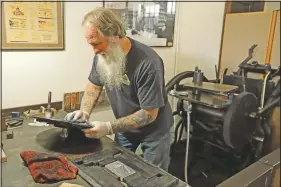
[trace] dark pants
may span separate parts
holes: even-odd
[[[135,138],[126,136],[122,133],[116,133],[115,136],[115,140],[119,145],[127,148],[134,152],[135,152],[137,148],[141,143],[141,148],[144,154],[144,158],[146,161],[159,167],[166,171],[168,171],[168,167],[170,162],[170,133],[167,133],[161,137],[154,139],[156,140],[150,141],[136,141]]]

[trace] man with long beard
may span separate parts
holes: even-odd
[[[125,30],[121,22],[115,14],[108,9],[100,8],[96,8],[85,16],[83,22],[83,26],[85,30],[85,36],[87,41],[93,48],[95,55],[93,62],[92,69],[88,78],[89,81],[86,87],[82,101],[80,110],[67,114],[64,120],[88,120],[91,113],[98,99],[103,87],[105,87],[116,120],[103,122],[101,121],[91,121],[93,128],[84,130],[85,136],[89,138],[99,138],[106,135],[115,134],[115,141],[120,145],[126,147],[135,152],[135,151],[140,144],[144,154],[144,159],[153,164],[167,171],[170,160],[169,154],[170,148],[170,128],[173,124],[173,120],[171,108],[167,98],[167,94],[165,90],[164,71],[164,66],[162,60],[153,49],[126,36]]]

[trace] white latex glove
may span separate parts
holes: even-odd
[[[89,123],[93,126],[93,128],[85,129],[83,130],[85,134],[86,137],[91,138],[98,139],[106,135],[110,135],[113,134],[112,126],[111,126],[110,122],[93,121]]]
[[[89,118],[89,114],[80,110],[78,110],[67,114],[64,119],[66,121],[87,121]]]

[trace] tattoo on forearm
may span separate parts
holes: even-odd
[[[147,112],[143,110],[139,110],[133,114],[126,117],[121,118],[111,123],[113,131],[113,133],[118,132],[124,132],[128,130],[135,129],[141,127],[142,127],[151,123],[154,121],[153,117]]]
[[[153,120],[152,116],[148,113],[143,110],[139,110],[141,111],[138,111],[134,114],[136,115],[133,115],[132,119],[138,126],[142,127],[152,122]]]
[[[84,111],[88,112],[88,111],[92,109],[93,105],[93,102],[92,104],[91,100],[88,99],[88,100],[84,98],[83,99],[81,103],[81,110]]]
[[[87,96],[92,96],[90,97],[96,96],[96,95],[95,91],[86,91]]]
[[[101,90],[102,89],[93,87],[89,88],[87,87],[87,88],[84,93],[81,103],[80,111],[81,110],[86,112],[90,115],[91,113],[93,108],[94,108],[101,93]]]

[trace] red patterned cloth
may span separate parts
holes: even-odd
[[[78,168],[68,163],[67,159],[65,157],[61,156],[54,156],[50,154],[46,153],[42,153],[34,151],[24,151],[20,153],[21,158],[22,158],[28,167],[33,178],[35,182],[42,183],[50,183],[65,180],[75,179],[77,175],[78,171]]]

